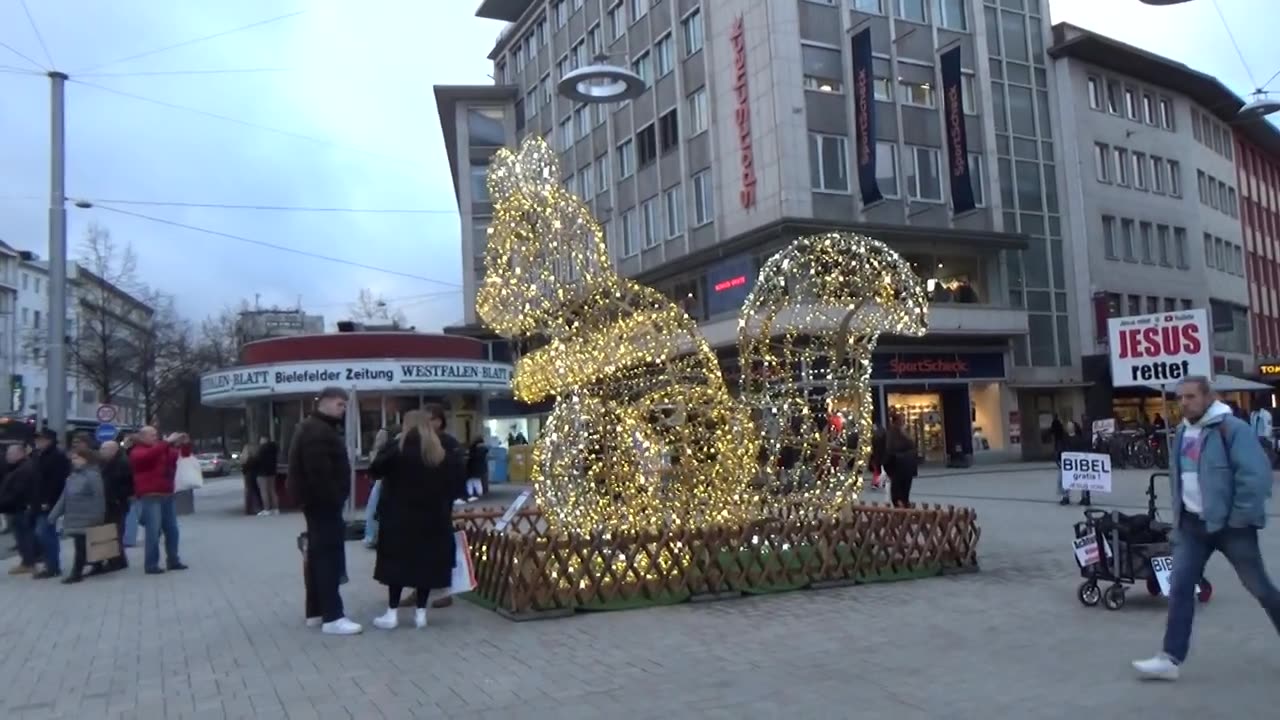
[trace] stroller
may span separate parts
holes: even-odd
[[[1125,605],[1127,586],[1143,581],[1152,597],[1166,594],[1172,568],[1171,525],[1158,520],[1155,486],[1158,477],[1168,478],[1169,473],[1154,473],[1149,477],[1147,514],[1127,515],[1120,512],[1091,508],[1084,511],[1085,520],[1074,525],[1077,562],[1084,580],[1078,588],[1077,597],[1083,605],[1092,607],[1102,603],[1108,610],[1119,610]],[[1213,591],[1211,583],[1202,577],[1197,587],[1198,601],[1208,603]],[[1099,585],[1100,581],[1112,583],[1104,592]]]

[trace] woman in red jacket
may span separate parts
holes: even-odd
[[[129,450],[129,460],[133,472],[135,494],[138,500],[141,522],[145,528],[144,570],[148,574],[164,573],[159,564],[159,537],[164,534],[167,570],[182,570],[188,567],[180,561],[178,549],[179,535],[173,492],[178,458],[184,453],[190,456],[191,451],[185,435],[174,434],[165,440],[160,439],[155,428],[148,426],[139,431],[136,444]]]

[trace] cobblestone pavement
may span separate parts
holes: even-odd
[[[181,519],[183,556],[191,570],[149,578],[134,569],[71,587],[19,577],[0,577],[0,717],[8,718],[558,718],[896,718],[1068,718],[1269,716],[1280,696],[1270,682],[1280,674],[1280,641],[1220,558],[1208,570],[1219,591],[1201,614],[1191,662],[1177,685],[1141,685],[1130,676],[1128,661],[1158,648],[1164,605],[1137,592],[1121,612],[1082,607],[1075,598],[1076,574],[1067,539],[1080,510],[1053,504],[1051,470],[1039,467],[1009,472],[948,473],[918,480],[918,500],[973,504],[981,513],[981,574],[576,617],[543,622],[511,623],[466,602],[432,612],[430,628],[333,639],[303,627],[299,556],[292,540],[303,524],[299,516],[243,517],[233,513],[238,483],[215,483],[197,499],[198,514]],[[352,583],[343,590],[349,611],[363,623],[379,611],[384,592],[369,579],[373,555],[354,542],[347,547]],[[1113,499],[1122,506],[1144,505],[1145,473],[1120,472]],[[1264,532],[1264,550],[1280,575],[1280,528]]]

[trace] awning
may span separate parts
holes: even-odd
[[[1212,380],[1212,389],[1219,392],[1258,391],[1270,391],[1275,390],[1272,386],[1258,382],[1225,374],[1216,374]],[[1162,387],[1158,385],[1146,385],[1157,392],[1162,391]]]

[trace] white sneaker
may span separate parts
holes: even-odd
[[[452,502],[455,507],[465,505],[465,501],[461,499],[457,499]]]
[[[322,617],[317,616],[315,617],[310,617],[306,618],[306,627],[312,628],[321,626],[323,623]]]
[[[473,503],[478,501],[480,497],[476,496],[472,496],[467,499],[467,503]]]
[[[386,630],[391,630],[398,627],[398,610],[393,608],[388,608],[384,613],[373,620],[373,625],[378,628]]]
[[[278,509],[274,509],[270,511],[271,516],[272,515],[277,516],[281,513]]]
[[[322,623],[322,632],[326,634],[337,635],[351,635],[360,634],[364,628],[360,625],[344,617],[331,622]]]
[[[1134,661],[1132,665],[1143,680],[1156,680],[1173,681],[1179,678],[1179,666],[1166,653],[1161,653],[1148,659]]]
[[[415,627],[419,629],[423,628],[427,626],[427,612],[425,608],[415,608],[414,620],[415,622]]]
[[[259,517],[265,517],[270,515],[272,513],[268,510],[263,510],[256,514]]]

